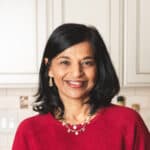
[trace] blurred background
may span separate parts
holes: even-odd
[[[35,99],[33,96],[37,91],[38,79],[38,73],[42,55],[46,41],[53,30],[59,25],[66,22],[82,23],[95,26],[101,34],[106,44],[113,63],[119,78],[120,79],[121,89],[120,93],[113,99],[113,103],[134,109],[141,115],[150,131],[150,60],[149,62],[150,55],[150,8],[149,10],[150,1],[144,0],[81,0],[4,0],[0,0],[0,150],[10,150],[16,129],[19,123],[25,118],[37,114],[32,111],[32,104]]]

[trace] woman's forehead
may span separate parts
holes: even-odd
[[[57,55],[57,58],[67,58],[65,59],[72,57],[93,57],[93,50],[91,44],[88,42],[82,42],[77,44],[76,44],[64,50],[64,51]]]

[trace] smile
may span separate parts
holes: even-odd
[[[75,88],[80,88],[84,86],[85,81],[66,81],[66,82],[70,87]]]

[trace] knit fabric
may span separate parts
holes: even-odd
[[[104,108],[99,111],[95,118],[93,118],[87,126],[84,132],[79,133],[79,136],[72,133],[68,133],[66,127],[64,126],[49,113],[45,114],[41,114],[28,118],[21,122],[17,130],[12,148],[12,150],[150,150],[150,134],[143,121],[137,112],[125,107],[117,106],[112,104]]]

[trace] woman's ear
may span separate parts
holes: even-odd
[[[49,64],[48,63],[48,59],[49,58],[45,57],[44,60],[45,65]]]
[[[53,74],[51,68],[49,67],[48,75],[49,77],[53,77]],[[48,63],[48,58],[46,57],[45,56],[44,61],[45,65],[49,64]]]

